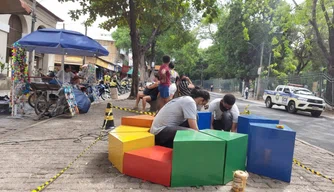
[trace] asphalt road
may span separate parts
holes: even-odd
[[[311,117],[310,113],[306,112],[299,112],[296,114],[291,114],[285,111],[284,107],[274,106],[270,109],[265,107],[265,105],[255,101],[247,101],[238,99],[236,103],[241,113],[244,109],[249,103],[249,109],[252,114],[263,116],[268,118],[280,120],[280,123],[288,126],[296,131],[297,138],[307,142],[318,147],[325,149],[329,151],[334,152],[334,117],[320,116],[319,118]],[[222,98],[224,95],[217,93],[211,93],[211,100],[218,98]]]

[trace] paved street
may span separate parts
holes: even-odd
[[[78,115],[72,118],[66,118],[62,117],[44,120],[37,123],[30,118],[18,119],[7,119],[0,115],[0,123],[4,129],[0,134],[0,191],[16,191],[29,191],[37,187],[54,176],[71,162],[83,150],[97,137],[103,122],[106,101],[92,106],[88,114]],[[230,191],[231,187],[231,182],[224,186],[185,187],[177,188],[168,188],[138,179],[129,177],[119,173],[107,159],[108,153],[107,149],[108,143],[106,137],[95,145],[85,154],[80,158],[62,175],[44,190],[47,191],[83,191],[87,192],[116,191],[133,191],[137,192],[150,191]],[[292,180],[290,184],[254,174],[250,173],[247,184],[246,192],[293,192],[297,191],[306,192],[333,191],[334,184],[327,180],[311,173],[296,165],[293,165]],[[305,165],[333,178],[334,176],[334,169],[332,164],[334,161],[334,156],[326,151],[296,140],[295,152],[294,156]],[[125,115],[132,115],[134,114],[114,109],[113,111],[116,125],[120,125],[120,118]],[[130,108],[134,105],[134,100],[120,100],[112,102],[115,105]],[[241,109],[247,102],[240,102]]]
[[[240,111],[243,111],[246,105],[250,104],[249,110],[254,114],[259,115],[273,119],[279,119],[282,124],[286,124],[297,132],[297,138],[332,152],[334,152],[334,116],[330,118],[330,114],[316,118],[312,117],[309,112],[299,112],[296,114],[291,114],[285,111],[284,107],[275,106],[274,105],[272,109],[266,108],[264,102],[254,101],[251,100],[247,101],[244,99],[239,99],[237,102]],[[211,100],[218,98],[222,98],[222,94],[218,93],[211,93]]]

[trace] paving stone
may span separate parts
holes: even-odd
[[[0,192],[30,191],[47,181],[65,167],[72,161],[89,145],[94,141],[94,137],[83,137],[81,143],[74,143],[74,139],[66,140],[53,140],[33,142],[26,142],[15,145],[0,145]],[[108,162],[107,155],[107,151],[108,141],[104,140],[97,143],[85,154],[80,158],[62,175],[53,183],[48,186],[45,191],[64,191],[72,192],[76,191],[103,192],[124,192],[129,191],[133,192],[184,191],[230,191],[233,181],[224,186],[211,186],[168,188],[162,186],[123,175]],[[76,138],[81,135],[85,136],[89,133],[98,134],[104,119],[104,112],[106,105],[106,101],[92,106],[88,114],[76,116],[70,119],[60,118],[55,118],[20,132],[16,131],[37,123],[30,120],[19,121],[17,120],[5,120],[9,123],[13,124],[6,134],[2,134],[0,129],[0,138],[1,142],[9,141],[40,140],[50,138],[54,139],[61,138]],[[334,186],[331,182],[308,171],[296,165],[293,165],[292,180],[290,184],[286,184],[269,178],[249,173],[248,184],[246,188],[246,192],[311,192],[317,191],[332,192]],[[323,150],[296,141],[295,153],[294,157],[309,167],[326,175],[330,176],[334,176],[334,157]],[[121,116],[133,114],[118,110],[113,110],[115,122],[115,125],[119,125]],[[132,107],[134,101],[125,100],[123,101],[113,101],[116,106]],[[0,117],[0,126],[4,121]]]

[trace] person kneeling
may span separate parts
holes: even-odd
[[[211,127],[211,129],[219,130],[223,130],[229,132],[237,132],[237,128],[238,118],[240,114],[237,106],[235,103],[236,99],[234,95],[230,94],[226,94],[223,98],[224,99],[218,98],[213,100],[209,105],[208,111],[212,112]]]
[[[156,74],[153,81],[154,83],[146,87],[145,87],[144,91],[137,92],[139,93],[137,95],[135,107],[132,109],[136,110],[138,109],[138,105],[141,98],[142,100],[142,111],[145,111],[146,109],[146,103],[151,101],[155,101],[159,92],[158,90],[158,86],[160,82],[159,81],[159,76]]]
[[[173,148],[173,141],[176,134],[178,130],[193,130],[198,131],[197,118],[197,108],[204,105],[209,102],[210,97],[209,93],[202,89],[196,88],[191,91],[190,96],[184,96],[176,98],[168,102],[159,112],[155,117],[151,126],[150,133],[155,134],[155,141],[156,145],[165,146],[163,147]]]

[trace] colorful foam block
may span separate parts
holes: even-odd
[[[109,133],[109,144],[108,149],[109,155],[108,153],[108,158],[113,165],[122,173],[123,173],[123,160],[124,152],[126,152],[138,149],[154,146],[155,142],[154,141],[154,135],[151,134],[147,132],[131,132],[127,133]]]
[[[275,120],[269,119],[265,117],[254,115],[240,115],[238,119],[238,123],[237,132],[239,133],[248,134],[248,143],[247,158],[249,155],[249,150],[251,147],[251,143],[250,143],[252,135],[252,131],[250,128],[250,123],[260,123],[275,124],[279,124],[279,120]],[[248,167],[247,165],[246,167]]]
[[[141,179],[166,186],[170,186],[171,173],[172,169],[172,149],[164,147],[158,146],[151,147],[132,151],[124,153],[123,172],[124,174]]]
[[[149,132],[150,128],[141,127],[131,126],[123,125],[121,125],[117,127],[111,131],[110,132],[114,133],[118,132],[117,133],[135,132]]]
[[[235,133],[215,130],[208,129],[200,131],[202,132],[221,139],[225,141],[226,141],[225,156],[225,166],[223,174],[223,184],[227,184],[229,182],[233,180],[233,175],[234,171],[239,170],[245,170],[246,164],[247,145],[248,141],[248,135],[244,134]]]
[[[222,184],[225,160],[225,154],[226,142],[218,138],[210,136],[206,134],[195,131],[189,130],[181,130],[183,131],[178,131],[174,139],[173,150],[173,161],[171,185],[173,187],[198,186],[205,185],[217,185]]]
[[[206,129],[210,129],[211,127],[211,119],[212,113],[207,111],[198,111],[198,118],[197,122],[198,124],[198,128],[201,130]]]
[[[151,127],[154,117],[149,115],[136,115],[134,116],[123,116],[121,119],[121,125],[135,126],[140,127]]]
[[[296,132],[287,126],[283,124],[284,128],[277,128],[275,124],[269,124],[251,123],[250,126],[252,133],[252,137],[250,138],[251,148],[249,149],[249,153],[247,161],[247,170],[253,173],[288,182],[290,182],[291,178],[292,165],[295,142]]]
[[[279,120],[268,119],[268,118],[256,115],[240,115],[238,118],[238,123],[237,132],[239,133],[248,134],[251,132],[249,123],[260,123],[275,124],[279,124]]]

